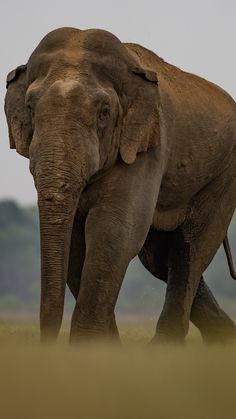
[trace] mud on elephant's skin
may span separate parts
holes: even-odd
[[[42,282],[40,318],[42,341],[56,339],[61,326],[66,281],[76,300],[71,327],[71,342],[99,338],[119,338],[114,312],[116,301],[128,264],[138,254],[145,267],[159,278],[168,282],[164,307],[158,322],[154,342],[183,342],[188,330],[190,320],[198,327],[206,341],[232,341],[235,336],[235,326],[226,314],[222,311],[204,282],[202,275],[225,237],[236,204],[236,105],[232,98],[220,88],[209,82],[170,65],[150,51],[136,44],[123,44],[112,34],[102,30],[80,30],[72,28],[60,28],[46,35],[34,51],[27,64],[16,68],[8,75],[5,108],[9,129],[10,147],[30,160],[30,168],[37,189],[40,218]]]

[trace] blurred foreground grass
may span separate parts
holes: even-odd
[[[186,348],[163,347],[147,348],[146,344],[152,332],[148,326],[121,325],[121,336],[125,346],[121,348],[107,347],[99,345],[92,347],[72,348],[68,346],[68,331],[64,330],[56,347],[41,348],[38,344],[38,327],[29,325],[16,325],[5,322],[0,327],[0,419],[75,419],[147,419],[151,418],[162,419],[236,419],[236,374],[235,347],[204,347],[198,335],[192,330]]]

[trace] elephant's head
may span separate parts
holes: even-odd
[[[41,321],[49,333],[57,334],[61,323],[72,226],[75,212],[77,208],[80,194],[92,176],[118,162],[128,164],[134,163],[137,153],[144,152],[150,147],[156,146],[159,137],[158,114],[158,94],[156,73],[142,68],[124,45],[110,33],[99,30],[82,31],[71,28],[62,28],[49,33],[40,43],[31,56],[27,64],[17,68],[8,75],[5,108],[9,129],[10,147],[15,148],[17,152],[30,159],[30,168],[37,189],[40,217],[42,272]]]

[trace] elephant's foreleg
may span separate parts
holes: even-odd
[[[230,342],[234,340],[235,336],[235,326],[232,320],[228,316],[220,307],[210,290],[205,283],[203,278],[201,278],[192,306],[190,315],[190,319],[194,325],[198,328],[201,333],[203,340],[207,343]],[[167,283],[168,277],[168,256],[172,233],[162,232],[151,229],[150,230],[144,245],[139,255],[139,257],[144,266],[155,276],[161,280]]]
[[[85,229],[86,253],[81,279],[80,290],[73,315],[71,329],[71,341],[107,338],[115,306],[125,273],[129,263],[140,250],[144,242],[151,224],[158,194],[158,186],[162,177],[158,175],[159,171],[156,156],[153,160],[154,150],[142,156],[138,157],[134,165],[125,165],[121,164],[114,167],[109,178],[101,177],[100,184],[92,185],[88,191],[94,198],[94,202],[88,212]],[[151,177],[150,182],[146,182],[147,176]],[[99,186],[99,196],[97,190]]]
[[[81,275],[84,263],[85,257],[86,248],[85,243],[85,222],[84,218],[77,213],[74,221],[72,233],[70,252],[68,272],[67,280],[67,284],[76,301],[79,294]],[[111,319],[110,330],[110,336],[113,341],[120,342],[120,338],[118,329],[116,323],[115,314],[114,312]]]
[[[125,244],[125,230],[116,218],[111,217],[106,211],[101,208],[96,208],[89,213],[86,222],[86,255],[82,272],[79,292],[72,319],[71,332],[71,341],[76,342],[80,340],[108,339],[112,328],[113,333],[116,333],[116,326],[114,316],[114,310],[119,291],[129,262],[132,258],[128,251],[124,252]]]

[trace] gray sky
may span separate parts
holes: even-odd
[[[236,0],[148,0],[144,1],[132,0],[81,0],[52,1],[48,0],[1,0],[0,7],[1,48],[0,87],[1,100],[0,115],[0,199],[8,197],[17,199],[21,203],[28,204],[36,202],[36,194],[34,188],[33,181],[28,169],[28,160],[8,148],[8,139],[7,128],[3,108],[3,103],[5,92],[5,79],[8,72],[17,66],[26,62],[30,54],[44,35],[51,30],[63,26],[71,26],[83,29],[90,28],[101,28],[111,31],[123,41],[128,41],[138,43],[152,50],[165,59],[185,70],[202,76],[220,85],[236,99]]]

